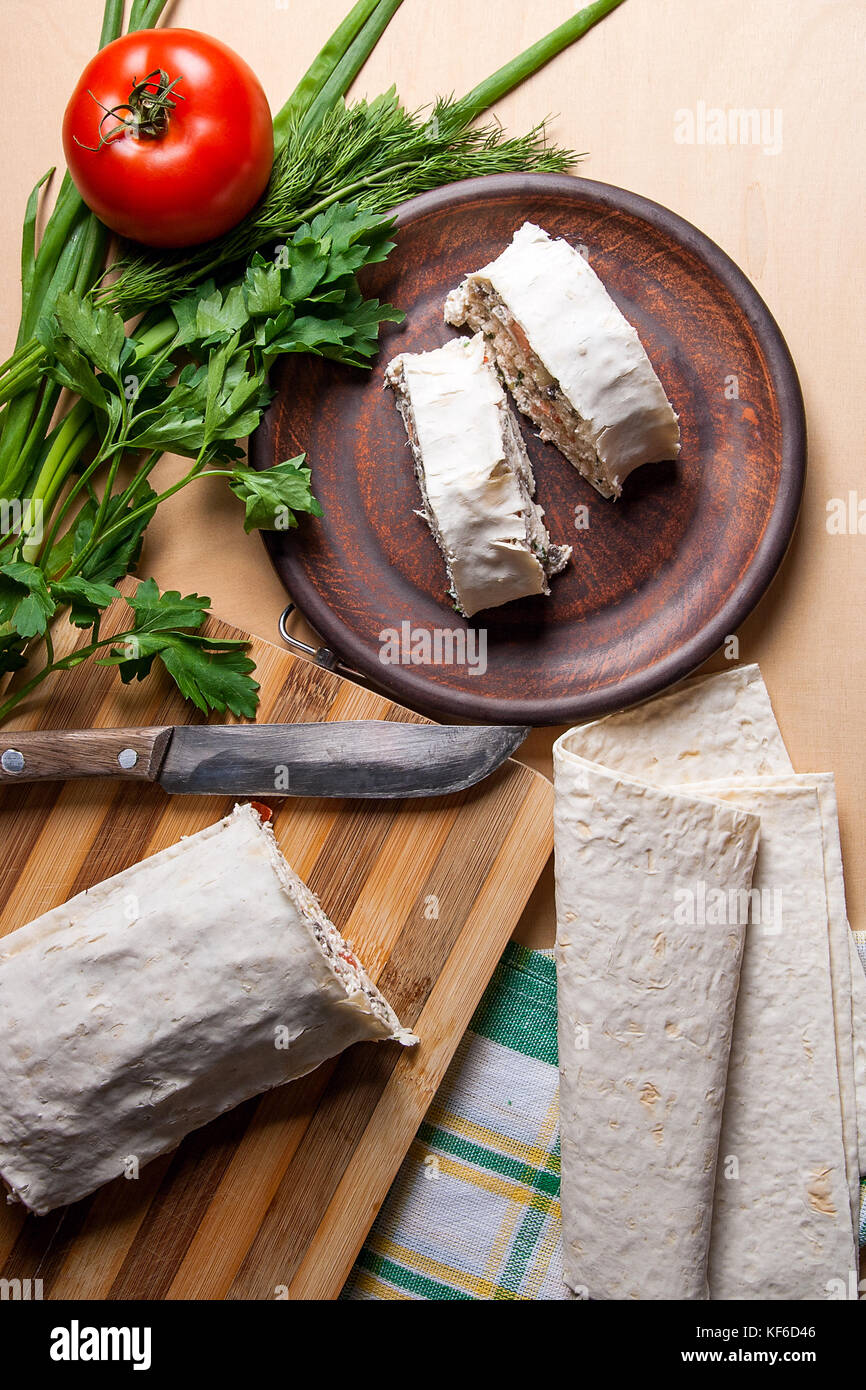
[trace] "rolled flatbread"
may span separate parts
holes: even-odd
[[[404,1029],[313,895],[285,863],[271,829],[250,805],[241,805],[224,819],[55,908],[0,940],[0,1174],[16,1198],[37,1214],[77,1200],[122,1173],[134,1177],[145,1162],[175,1147],[187,1133],[261,1091],[299,1077],[358,1040],[391,1038],[407,1045],[417,1040]]]
[[[583,731],[576,729],[555,744],[555,837],[562,1184],[563,1259],[566,1282],[579,1296],[606,1299],[707,1299],[707,1269],[716,1160],[746,917],[741,905],[750,887],[759,830],[758,818],[699,796],[652,787],[579,757]],[[726,909],[708,920],[706,904],[721,901]]]

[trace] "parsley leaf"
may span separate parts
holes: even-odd
[[[259,685],[250,676],[256,664],[240,650],[215,642],[177,636],[169,638],[159,653],[161,661],[183,695],[204,712],[211,708],[223,713],[227,709],[239,717],[254,718],[257,709]]]
[[[327,246],[326,272],[323,281],[327,284],[347,274],[353,275],[363,265],[385,260],[394,244],[386,239],[393,225],[393,219],[385,220],[379,214],[361,209],[354,203],[335,203],[306,226],[301,228],[298,235],[307,232]]]
[[[89,362],[79,351],[73,343],[56,331],[53,336],[48,337],[48,345],[52,354],[52,363],[48,370],[51,377],[61,386],[65,387],[105,412],[108,408],[107,397],[100,380],[94,373]]]
[[[139,584],[134,595],[125,600],[135,614],[134,625],[135,632],[150,632],[169,631],[176,628],[199,628],[207,617],[211,598],[194,594],[181,597],[180,591],[166,591],[161,594],[154,579],[150,578]]]
[[[270,317],[278,313],[285,300],[291,301],[302,296],[288,293],[288,284],[277,263],[268,263],[258,252],[253,258],[244,278],[242,291],[248,315],[252,318]],[[312,252],[313,277],[310,282],[311,287],[317,283],[322,273],[317,249]]]
[[[212,348],[204,365],[188,363],[181,372],[177,382],[159,404],[149,408],[133,419],[127,441],[130,448],[172,452],[195,458],[206,449],[210,457],[234,459],[240,454],[234,442],[249,435],[258,425],[262,412],[271,399],[265,365],[252,363],[248,349],[240,347],[237,333],[221,347]]]
[[[124,515],[142,506],[146,509],[116,535],[97,545],[82,567],[81,572],[85,579],[98,583],[112,584],[136,566],[141,550],[144,532],[156,509],[156,493],[144,482],[136,490],[129,504],[124,506],[120,497],[113,498],[106,509],[105,528],[118,522]],[[70,555],[80,553],[91,538],[97,511],[96,503],[89,501],[79,512],[73,531],[73,542]],[[49,571],[55,571],[59,561],[66,557],[67,545],[65,536],[58,547],[58,562],[52,553],[49,563]]]
[[[43,634],[46,630],[48,621],[55,612],[56,605],[49,592],[44,573],[39,567],[21,561],[7,563],[0,566],[0,622],[8,622],[19,636],[27,638]]]
[[[234,286],[225,294],[210,281],[206,285],[186,296],[171,307],[178,326],[174,346],[181,347],[197,343],[208,346],[224,341],[245,327],[248,315],[241,286]]]
[[[69,290],[58,295],[55,311],[60,330],[94,366],[119,384],[122,364],[129,356],[122,317],[110,309],[97,307],[89,299],[81,298]]]
[[[93,626],[105,608],[111,604],[117,596],[117,590],[110,584],[99,581],[91,581],[79,575],[72,575],[67,578],[53,581],[49,584],[51,596],[57,603],[70,605],[69,621],[75,626],[81,628],[88,628]]]
[[[196,631],[208,616],[209,598],[193,594],[182,597],[178,590],[160,593],[154,579],[142,582],[133,596],[125,600],[135,615],[132,629],[117,640],[118,644],[98,664],[117,666],[123,683],[145,679],[158,659],[184,696],[204,712],[229,710],[240,717],[255,717],[259,687],[250,674],[254,669],[254,662],[244,654],[246,642],[207,638]]]
[[[151,633],[133,633],[123,639],[120,647],[112,649],[109,656],[99,659],[98,665],[117,666],[123,684],[144,680],[150,673],[154,662],[158,658],[185,698],[190,700],[204,713],[213,710],[223,713],[227,709],[240,717],[255,718],[259,685],[250,676],[256,665],[241,649],[247,644],[206,639],[193,634],[173,632]]]
[[[268,530],[286,530],[297,526],[296,512],[304,512],[318,516],[322,516],[322,508],[311,492],[311,469],[303,466],[306,455],[302,455],[260,471],[242,465],[234,469],[229,485],[234,494],[245,503],[244,530],[249,532],[256,528]]]

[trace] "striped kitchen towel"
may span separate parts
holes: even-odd
[[[553,952],[530,951],[510,942],[343,1291],[344,1299],[473,1300],[571,1299],[561,1275],[556,986]],[[866,1245],[866,1182],[861,1188],[860,1243]]]
[[[555,964],[551,952],[533,952],[510,942],[343,1291],[342,1298],[431,1300],[560,1299],[571,1297],[561,1278]]]

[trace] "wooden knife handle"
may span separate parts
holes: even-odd
[[[103,777],[115,779],[154,780],[160,770],[173,730],[170,726],[164,727],[0,732],[0,784]]]

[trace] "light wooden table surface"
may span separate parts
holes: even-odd
[[[644,194],[688,218],[720,244],[753,280],[788,338],[805,393],[810,439],[809,472],[799,530],[778,581],[740,632],[740,661],[760,661],[796,769],[833,770],[837,777],[851,925],[866,929],[866,747],[866,623],[862,607],[866,535],[828,532],[827,503],[860,491],[866,532],[866,369],[861,322],[866,291],[862,141],[866,118],[863,72],[866,8],[860,0],[628,0],[610,18],[499,106],[496,115],[514,133],[551,114],[551,133],[562,143],[587,153],[579,172]],[[4,54],[3,198],[0,202],[2,357],[11,349],[17,318],[18,249],[25,198],[39,174],[61,160],[59,126],[68,93],[96,43],[102,8],[100,0],[4,0],[0,9]],[[406,0],[357,84],[356,93],[374,95],[394,83],[410,108],[439,93],[461,93],[580,7],[571,0]],[[239,504],[220,485],[196,483],[162,509],[148,532],[142,570],[164,586],[207,593],[223,618],[274,640],[285,600],[257,536],[243,535]],[[176,0],[171,22],[210,31],[237,49],[257,71],[276,110],[321,44],[350,6],[343,0]],[[700,142],[700,114],[717,108],[767,111],[766,141],[751,145]],[[548,869],[521,923],[521,940],[550,945],[553,931],[552,875]],[[526,760],[549,774],[553,730],[537,730],[527,744]],[[685,112],[693,113],[698,138],[688,143]],[[167,459],[161,477],[177,467]]]

